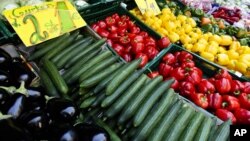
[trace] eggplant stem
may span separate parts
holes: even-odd
[[[14,92],[19,93],[20,93],[26,96],[27,98],[28,94],[27,89],[25,87],[25,82],[23,81],[21,81],[21,84],[19,88]]]
[[[2,86],[0,86],[0,88],[6,90],[9,94],[13,94],[16,90],[16,87],[12,86],[8,87]]]

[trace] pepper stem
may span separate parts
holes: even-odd
[[[16,87],[12,86],[8,87],[2,86],[0,86],[0,88],[6,90],[9,94],[13,94],[16,90]]]
[[[234,95],[238,96],[239,94],[240,96],[240,90],[236,90],[235,92],[234,90]]]
[[[14,92],[19,93],[20,93],[25,95],[27,98],[28,94],[27,89],[25,87],[25,82],[23,81],[21,81],[21,84],[19,88]]]
[[[222,107],[227,107],[228,105],[228,103],[227,102],[223,102],[222,105]]]

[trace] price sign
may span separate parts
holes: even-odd
[[[135,0],[136,3],[138,7],[142,14],[143,14],[147,11],[151,11],[156,15],[160,14],[161,13],[160,9],[157,4],[155,0]]]
[[[82,18],[78,12],[69,1],[66,0],[62,1],[55,1],[43,3],[39,5],[31,6],[26,6],[10,10],[6,10],[3,14],[26,46],[31,46],[45,41],[59,36],[67,32],[69,32],[86,25],[86,22]]]

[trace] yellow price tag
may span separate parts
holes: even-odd
[[[153,15],[157,15],[161,13],[161,11],[155,0],[135,0],[136,3],[138,7],[142,14],[143,14],[147,11],[151,11],[155,14]]]
[[[67,32],[69,32],[86,25],[86,22],[82,18],[78,12],[69,1],[65,0],[61,1],[46,2],[39,5],[31,6],[26,6],[10,10],[6,10],[3,14],[26,46],[31,46],[45,41],[59,36]]]

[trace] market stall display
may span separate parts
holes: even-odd
[[[158,3],[161,8],[161,13],[156,15],[151,11],[146,11],[142,14],[137,6],[132,1],[125,1],[128,5],[119,1],[100,1],[96,2],[90,1],[91,5],[78,8],[80,15],[88,25],[49,40],[30,47],[25,47],[7,22],[0,26],[0,41],[1,45],[0,54],[0,125],[0,139],[21,140],[71,140],[100,141],[105,140],[110,141],[181,140],[214,140],[223,141],[229,140],[230,125],[249,125],[250,114],[249,89],[249,58],[250,50],[248,44],[249,32],[229,24],[231,19],[230,14],[239,14],[239,11],[232,11],[221,7],[207,16],[212,7],[207,7],[200,5],[198,10],[196,4],[187,6],[172,2],[159,0]],[[9,51],[1,50],[7,46],[12,46],[18,57],[13,57]],[[221,9],[228,18],[226,22],[218,18]],[[27,4],[34,1],[22,1]],[[11,132],[14,136],[5,136]],[[79,0],[75,4],[81,4]],[[9,43],[14,45],[4,44]]]

